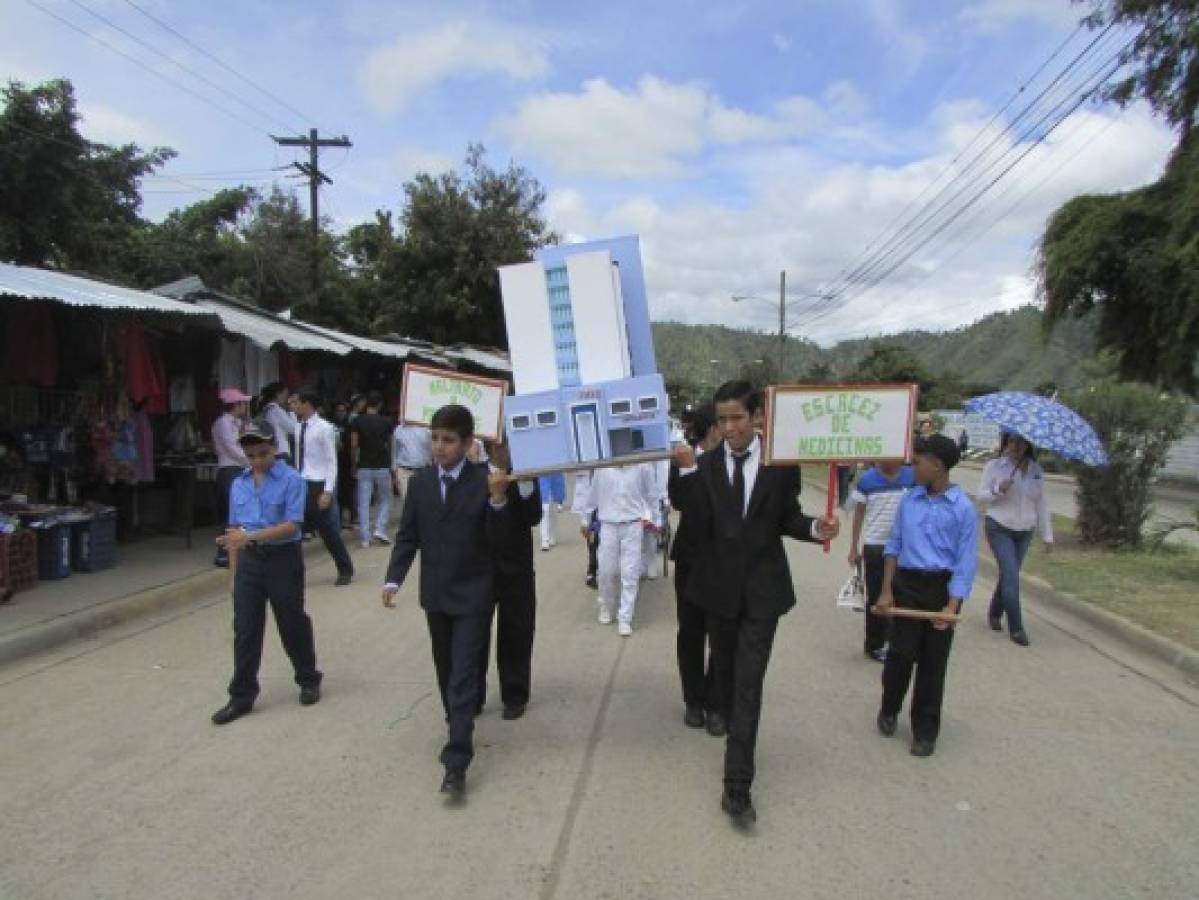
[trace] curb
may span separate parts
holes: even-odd
[[[1021,590],[1048,607],[1068,613],[1086,622],[1108,636],[1160,661],[1193,678],[1199,678],[1199,651],[1193,650],[1106,610],[1085,601],[1073,594],[1056,589],[1048,582],[1036,576],[1021,574]],[[978,567],[994,579],[998,577],[998,568],[994,561],[980,554]]]
[[[45,623],[34,625],[8,636],[0,638],[0,665],[4,665],[76,640],[91,638],[101,631],[155,613],[176,609],[201,598],[208,597],[228,590],[228,571],[222,568],[189,576],[129,595],[109,600],[73,613],[69,613]],[[311,564],[310,558],[317,549],[305,547],[306,563]]]

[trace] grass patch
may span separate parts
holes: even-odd
[[[1199,552],[1193,548],[1168,545],[1157,551],[1114,551],[1084,546],[1078,540],[1072,519],[1054,515],[1055,544],[1052,554],[1044,553],[1038,537],[1031,546],[1023,570],[1044,579],[1055,587],[1193,649],[1199,650]],[[981,552],[990,553],[984,542]]]

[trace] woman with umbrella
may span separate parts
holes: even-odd
[[[1029,640],[1023,625],[1020,602],[1020,570],[1035,531],[1039,528],[1047,552],[1053,543],[1052,525],[1045,490],[1044,472],[1035,459],[1036,451],[1030,443],[1014,432],[1005,432],[1002,437],[999,457],[988,463],[983,472],[977,497],[980,503],[988,507],[984,532],[999,569],[999,578],[990,604],[988,616],[991,628],[996,631],[1002,630],[1002,619],[1006,615],[1011,640],[1021,646],[1029,646]]]

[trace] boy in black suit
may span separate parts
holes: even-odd
[[[472,444],[474,424],[470,411],[458,404],[440,408],[431,420],[433,465],[421,470],[411,479],[382,595],[384,607],[394,608],[394,599],[417,554],[421,551],[420,602],[426,613],[438,681],[449,728],[449,738],[440,756],[446,771],[440,790],[460,798],[465,792],[465,773],[473,756],[474,717],[479,705],[479,664],[494,605],[493,548],[501,543],[511,509],[508,500],[509,479],[504,472],[489,472],[486,464],[472,463],[465,457]]]
[[[753,427],[762,397],[745,381],[726,382],[716,393],[713,401],[724,442],[697,460],[691,448],[679,447],[674,454],[680,470],[679,511],[689,519],[697,544],[686,597],[706,610],[717,685],[727,686],[724,707],[729,710],[722,808],[740,826],[756,820],[750,791],[755,772],[754,755],[761,708],[763,684],[779,618],[795,605],[795,593],[781,537],[817,543],[834,538],[840,529],[836,517],[816,519],[803,515],[798,502],[800,483],[798,468],[768,468],[762,464],[762,441]]]
[[[523,716],[529,700],[531,684],[531,665],[536,619],[536,592],[532,530],[540,524],[544,512],[537,480],[508,484],[508,504],[513,513],[505,518],[498,543],[493,547],[496,619],[496,664],[499,677],[503,719],[511,721]],[[490,618],[487,638],[484,642],[480,663],[479,710],[485,702],[490,646]],[[505,445],[492,445],[488,449],[491,466],[505,473],[511,470],[510,453]]]

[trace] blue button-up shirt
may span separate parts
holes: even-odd
[[[918,486],[907,493],[901,502],[884,552],[885,556],[897,558],[898,568],[930,572],[951,572],[948,592],[951,597],[964,601],[971,593],[977,565],[977,513],[968,496],[956,485],[950,485],[945,492],[934,497],[929,495],[926,486]]]
[[[306,494],[306,483],[296,470],[277,460],[267,472],[260,485],[256,485],[253,471],[248,469],[236,478],[231,486],[230,505],[230,525],[252,532],[287,522],[296,523],[298,527],[293,537],[271,542],[276,545],[301,541],[301,528],[304,518]]]

